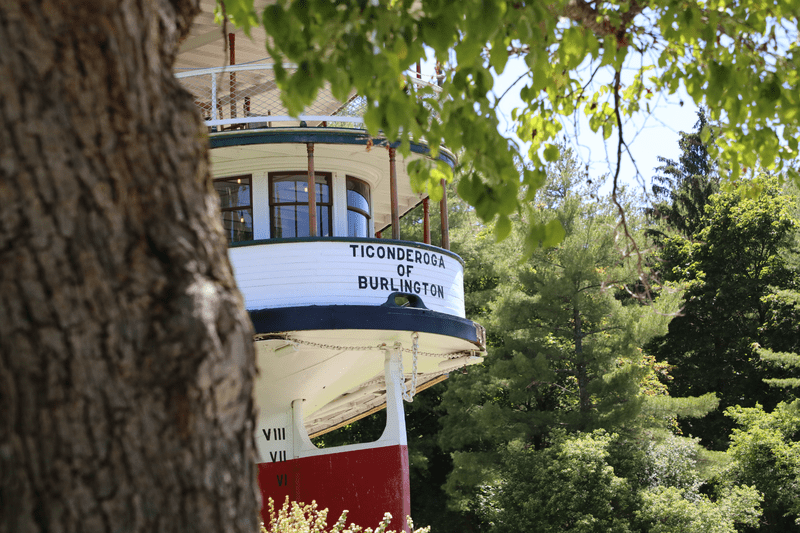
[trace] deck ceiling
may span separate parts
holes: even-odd
[[[189,36],[181,43],[176,63],[176,71],[227,66],[228,62],[228,55],[222,27],[214,22],[214,14],[215,0],[200,0],[201,12],[195,19]],[[272,63],[271,59],[266,50],[266,31],[259,25],[250,29],[251,37],[247,36],[241,29],[229,26],[226,33],[235,33],[235,58],[237,64],[252,63]],[[255,0],[256,12],[260,14],[268,4],[273,3],[268,0]]]
[[[389,164],[387,150],[380,148],[368,150],[361,146],[317,145],[318,171],[346,171],[369,182],[372,187],[372,196],[376,230],[390,225]],[[228,176],[250,172],[259,168],[266,170],[299,170],[305,168],[305,146],[289,144],[266,144],[212,149],[212,166],[215,177]],[[214,10],[217,0],[200,0],[201,12],[195,19],[189,35],[181,44],[175,67],[176,73],[199,69],[224,67],[229,64],[225,33],[221,27],[214,22]],[[238,66],[247,63],[271,65],[272,61],[266,50],[266,33],[262,26],[251,27],[249,38],[241,29],[229,26],[226,33],[235,33],[235,61]],[[419,203],[424,196],[413,192],[410,185],[406,167],[410,160],[398,154],[397,165],[400,214],[405,213]],[[334,114],[343,104],[333,98],[328,90],[322,90],[314,104],[315,114]],[[255,11],[259,14],[274,0],[255,0]],[[277,103],[271,114],[276,115],[286,114],[285,110]],[[277,102],[279,91],[276,86],[273,90]],[[311,128],[319,123],[308,123]],[[411,158],[421,157],[412,154]]]

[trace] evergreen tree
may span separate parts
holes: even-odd
[[[755,346],[759,357],[774,368],[786,369],[789,376],[766,378],[765,382],[771,386],[795,389],[791,392],[797,395],[800,388],[800,329],[800,201],[800,188],[787,181],[784,185],[784,194],[795,200],[788,205],[790,215],[798,224],[788,246],[784,247],[783,254],[788,269],[795,274],[793,281],[782,288],[773,290],[762,299],[768,307],[765,323],[761,326],[761,334],[770,339],[770,347]]]
[[[636,424],[646,400],[642,385],[650,370],[640,347],[653,336],[663,333],[680,296],[668,292],[657,302],[660,313],[628,292],[637,285],[638,269],[617,246],[615,210],[610,201],[582,189],[582,178],[575,160],[568,157],[551,167],[547,183],[536,196],[527,216],[546,226],[556,219],[565,232],[564,240],[554,248],[530,250],[525,261],[524,239],[514,234],[492,251],[501,279],[487,328],[491,333],[489,354],[483,366],[452,377],[442,401],[447,410],[439,440],[445,448],[453,450],[454,470],[447,483],[455,505],[465,510],[476,508],[476,502],[494,498],[488,491],[500,477],[503,448],[514,440],[534,449],[546,449],[550,432],[558,427],[574,432],[622,428]]]
[[[705,109],[701,107],[697,113],[698,119],[692,133],[680,132],[678,142],[681,152],[678,161],[659,156],[658,160],[663,164],[655,169],[660,173],[653,177],[652,191],[653,195],[652,205],[647,211],[651,218],[663,221],[668,227],[685,235],[693,234],[701,226],[704,209],[711,195],[719,190],[719,177],[716,163],[709,155],[708,144],[713,141],[713,135],[703,142],[703,131],[712,132]],[[659,230],[651,230],[651,234],[664,236]]]
[[[744,184],[736,190],[712,196],[696,231],[687,236],[677,235],[665,238],[662,253],[664,263],[672,267],[663,271],[665,279],[687,283],[683,312],[670,323],[668,334],[654,341],[648,348],[660,360],[665,360],[675,366],[670,391],[676,395],[698,395],[710,392],[718,392],[723,407],[738,405],[752,406],[759,401],[770,410],[787,394],[764,383],[764,379],[790,377],[782,371],[762,362],[757,351],[759,347],[782,352],[798,352],[800,338],[797,334],[796,308],[786,305],[780,291],[798,287],[798,272],[786,261],[799,225],[790,212],[797,199],[783,193],[775,179],[763,177]],[[724,451],[732,425],[719,411],[702,420],[683,420],[683,429],[692,435],[702,437],[704,445]],[[754,198],[752,190],[761,190]]]

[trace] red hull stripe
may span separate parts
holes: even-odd
[[[315,500],[320,508],[329,508],[328,525],[332,525],[344,509],[349,510],[347,521],[365,527],[376,527],[386,512],[390,512],[393,518],[391,530],[406,529],[406,518],[410,513],[409,467],[407,445],[381,447],[321,455],[279,462],[259,463],[259,483],[263,500],[262,517],[268,522],[266,501],[270,496],[279,508],[288,494],[290,500],[306,503]]]

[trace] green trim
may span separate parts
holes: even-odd
[[[382,147],[389,146],[396,148],[400,146],[399,142],[390,143],[385,139],[371,137],[365,130],[342,129],[332,128],[266,128],[250,131],[221,132],[209,134],[210,149],[247,145],[262,144],[303,143],[342,144]],[[437,158],[454,168],[456,163],[456,157],[447,148],[441,147]],[[411,152],[423,155],[428,155],[430,151],[426,144],[411,142],[410,146]]]
[[[340,242],[354,244],[373,244],[390,245],[414,248],[417,248],[445,255],[457,260],[463,268],[465,264],[462,258],[453,252],[434,246],[415,242],[390,239],[366,238],[336,237],[300,237],[294,238],[263,239],[248,241],[241,241],[229,244],[229,248],[234,248],[250,246],[275,244],[294,243],[321,242]]]

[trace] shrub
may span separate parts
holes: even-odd
[[[260,533],[398,533],[393,530],[387,530],[392,518],[391,513],[386,513],[378,526],[374,529],[367,527],[366,529],[354,524],[346,525],[347,510],[345,510],[331,529],[327,529],[327,509],[318,509],[315,501],[309,504],[290,502],[287,497],[281,509],[276,512],[273,499],[269,498],[268,503],[270,519],[268,527],[262,524]],[[407,517],[410,533],[429,533],[430,527],[415,529],[411,517]]]

